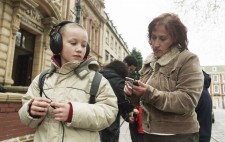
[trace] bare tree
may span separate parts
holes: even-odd
[[[179,12],[185,14],[183,15],[188,15],[193,17],[192,21],[193,19],[194,24],[198,24],[200,25],[209,23],[212,24],[218,24],[224,21],[225,11],[225,0],[173,0],[174,6],[175,9]]]

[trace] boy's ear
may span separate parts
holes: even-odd
[[[49,37],[50,35],[50,48],[54,55],[55,54],[59,54],[61,52],[63,43],[62,40],[62,36],[59,31],[63,26],[69,23],[75,23],[71,21],[63,21],[54,26],[53,27],[50,32]]]

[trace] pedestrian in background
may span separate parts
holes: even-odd
[[[199,142],[210,142],[211,137],[212,121],[212,100],[210,95],[208,89],[209,88],[211,83],[211,79],[209,75],[204,71],[203,70],[204,80],[204,84],[202,93],[199,101],[197,106],[195,110],[197,114],[197,118],[199,122],[200,127],[199,132]]]
[[[187,45],[188,41],[187,36],[187,30],[186,28],[177,15],[170,13],[164,13],[151,21],[148,27],[148,32],[149,42],[153,51],[146,59],[142,68],[140,71],[140,79],[137,86],[128,81],[126,83],[124,90],[128,99],[133,100],[130,102],[136,102],[141,104],[143,112],[142,116],[143,120],[144,142],[199,142],[199,126],[195,110],[201,94],[203,86],[203,75],[199,60],[197,56],[189,51]]]
[[[119,111],[116,118],[116,122],[115,120],[109,127],[105,129],[100,132],[101,140],[101,142],[119,142],[120,126],[120,118],[122,115],[123,119],[128,119],[129,114],[132,110],[132,105],[125,99],[125,95],[123,90],[125,85],[125,78],[128,74],[128,69],[125,63],[121,61],[117,60],[115,60],[105,66],[100,72],[110,83],[117,97],[118,101],[118,105]]]
[[[137,66],[137,60],[134,56],[130,55],[129,55],[125,57],[123,61],[127,66],[128,70],[128,76],[130,77],[132,73],[136,70]]]
[[[143,135],[142,120],[142,109],[139,105],[133,104],[133,110],[130,114],[129,121],[129,126],[130,134],[132,142],[143,142]],[[134,56],[130,55],[129,55],[124,58],[123,62],[125,62],[128,67],[128,76],[131,77],[132,73],[136,70],[137,66],[137,60]]]
[[[23,123],[28,126],[36,129],[34,136],[34,142],[58,142],[62,141],[69,142],[100,142],[99,131],[111,125],[114,121],[118,112],[117,99],[108,81],[103,77],[101,80],[94,104],[89,104],[90,96],[90,89],[92,80],[99,66],[96,60],[91,57],[88,58],[87,48],[88,36],[87,31],[81,26],[73,22],[68,21],[64,21],[53,27],[50,33],[50,47],[53,53],[51,70],[54,70],[46,78],[44,82],[42,97],[40,97],[40,89],[38,85],[39,75],[34,79],[28,89],[27,93],[22,98],[23,105],[19,111],[19,115],[22,122]]]

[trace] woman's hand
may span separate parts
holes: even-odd
[[[130,96],[134,94],[135,95],[139,96],[143,95],[146,91],[148,87],[148,85],[140,81],[138,81],[138,85],[131,84],[133,83],[129,81],[125,81],[125,84],[124,91],[126,94],[126,95]]]
[[[70,105],[67,103],[63,103],[51,102],[51,106],[55,108],[53,111],[53,113],[55,120],[60,121],[67,121],[67,120],[69,113]]]
[[[44,116],[46,115],[48,111],[48,107],[50,106],[51,100],[46,98],[42,98],[38,97],[39,98],[34,98],[30,105],[29,113],[33,116],[38,117]]]

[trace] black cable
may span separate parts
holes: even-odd
[[[116,129],[116,134],[119,132],[120,128],[128,117],[129,117],[129,113],[124,119],[117,130]]]
[[[63,130],[62,135],[62,142],[64,142],[65,129],[62,121],[60,121],[62,128],[62,132]],[[71,70],[71,71],[65,74],[61,73],[55,72],[54,73],[58,74],[62,75],[66,75],[72,72],[73,71],[75,70]],[[44,89],[42,89],[44,95],[47,99],[51,100],[52,103],[52,99],[49,98],[44,91]],[[50,74],[54,72],[50,72],[51,73],[47,73],[42,76],[41,81],[43,78],[44,77],[49,74]],[[57,109],[53,106],[50,106],[54,109]],[[44,81],[43,82],[44,84]],[[43,84],[43,86],[44,86],[44,85]]]

